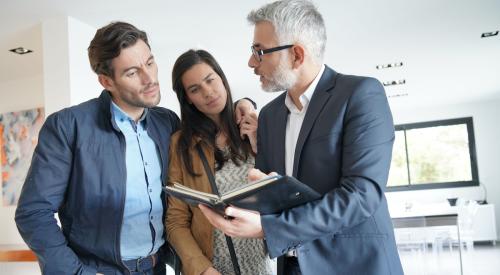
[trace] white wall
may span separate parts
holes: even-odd
[[[102,89],[97,80],[97,76],[91,70],[88,59],[87,48],[96,31],[95,27],[90,26],[71,17],[64,16],[48,19],[42,23],[43,55],[43,66],[44,84],[45,110],[47,116],[52,113],[66,107],[78,104],[99,95]]]
[[[496,220],[498,239],[500,239],[500,204],[500,125],[498,122],[500,118],[500,99],[480,102],[473,102],[456,105],[414,109],[415,110],[404,110],[393,108],[393,113],[395,124],[401,124],[428,121],[447,119],[463,117],[473,117],[477,159],[480,184],[486,188],[487,192],[487,202],[495,205]],[[392,192],[387,193],[387,197],[390,204],[399,204],[406,201],[421,202],[444,202],[446,198],[459,197],[480,200],[485,199],[485,191],[483,187],[466,187],[464,188],[454,188],[427,190]]]
[[[35,107],[44,107],[43,86],[43,75],[41,75],[31,76],[20,79],[16,79],[6,82],[0,82],[0,113],[31,109]]]
[[[99,96],[104,88],[99,84],[97,76],[92,70],[89,62],[87,49],[91,40],[94,36],[97,29],[96,28],[71,17],[68,17],[68,36],[69,42],[68,47],[69,49],[70,87],[71,94],[70,105],[75,105]]]
[[[44,106],[43,87],[43,75],[39,75],[21,79],[17,79],[6,82],[0,83],[0,105],[0,113],[12,112],[13,111],[25,110]],[[0,221],[2,221],[2,225],[0,228],[0,245],[11,244],[24,244],[23,240],[20,237],[14,222],[14,218],[15,206],[4,207],[2,201],[2,196],[0,196]]]
[[[69,55],[68,42],[68,25],[66,15],[61,17],[51,18],[42,22],[42,35],[43,53],[42,57],[43,61],[44,93],[44,97],[45,115],[48,116],[57,110],[67,107],[70,100],[70,95],[69,91],[70,83]]]

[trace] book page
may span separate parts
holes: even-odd
[[[282,177],[278,175],[274,175],[276,176],[269,176],[259,180],[252,182],[251,182],[244,186],[231,191],[221,196],[221,198],[223,201],[230,198],[234,197],[252,190],[257,189],[273,182]]]
[[[216,201],[220,199],[217,195],[204,192],[192,189],[181,184],[176,182],[173,182],[174,185],[169,187],[168,185],[167,187],[168,189],[180,192],[186,194],[195,196],[199,198],[201,197],[205,198],[209,198]]]

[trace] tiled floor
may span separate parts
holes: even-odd
[[[422,249],[416,250],[417,249],[409,250],[411,249],[400,250],[400,255],[404,270],[406,275],[451,275],[460,274],[460,260],[457,247],[453,247],[451,252],[446,246],[441,252],[433,251],[431,247],[427,247],[426,252],[422,254]],[[500,244],[498,243],[494,246],[490,243],[485,244],[475,244],[473,250],[462,249],[462,266],[464,275],[500,275]]]
[[[411,250],[400,251],[400,254],[404,270],[406,275],[460,275],[459,253],[455,246],[451,252],[445,247],[441,253],[432,252],[432,247],[428,247],[426,253],[419,251]],[[500,242],[494,246],[490,243],[480,245],[476,244],[473,251],[463,251],[462,257],[464,275],[500,275]],[[40,272],[37,263],[0,263],[0,275],[38,275]],[[173,275],[173,271],[168,271],[167,275]]]

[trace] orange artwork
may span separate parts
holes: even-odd
[[[43,107],[29,110],[0,114],[0,148],[2,199],[4,206],[16,205],[19,198],[19,195],[31,162],[32,155],[37,142],[39,132],[44,120],[44,112]]]

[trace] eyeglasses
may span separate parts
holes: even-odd
[[[287,49],[292,47],[295,45],[288,45],[280,46],[262,50],[263,49],[256,49],[254,45],[252,45],[251,48],[252,54],[255,59],[259,62],[263,61],[262,60],[262,55],[285,49]]]

